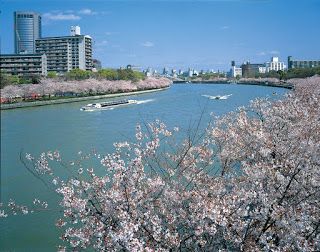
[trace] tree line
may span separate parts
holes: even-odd
[[[83,80],[87,79],[92,78],[100,80],[126,80],[134,82],[145,79],[145,75],[143,73],[136,71],[131,70],[133,69],[102,69],[96,72],[85,70],[78,69],[74,69],[60,76],[57,72],[53,71],[49,71],[46,78],[59,78],[66,81],[71,80]],[[38,75],[23,76],[13,75],[6,74],[5,72],[1,72],[0,77],[0,87],[3,88],[8,85],[27,84],[39,84],[41,81],[41,77]]]
[[[96,72],[82,70],[80,69],[73,69],[65,74],[63,77],[67,80],[82,80],[92,78],[98,79],[115,80],[127,80],[131,81],[136,82],[145,78],[145,76],[143,73],[136,71],[131,70],[133,69],[102,69]],[[54,74],[48,73],[48,77],[54,77]]]
[[[310,77],[316,75],[320,75],[320,67],[314,67],[312,68],[297,68],[289,69],[285,71],[280,71],[282,70],[276,71],[271,71],[267,73],[257,73],[253,76],[250,77],[260,78],[258,77],[265,78],[276,78],[280,80],[286,80],[294,78],[305,78]]]

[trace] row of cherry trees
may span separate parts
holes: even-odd
[[[1,98],[11,98],[19,96],[21,97],[30,96],[33,94],[46,95],[53,95],[57,93],[64,93],[87,94],[100,94],[122,92],[135,91],[139,90],[161,88],[168,87],[171,83],[170,79],[162,78],[148,78],[132,83],[131,81],[125,80],[112,81],[108,80],[99,80],[91,78],[91,79],[82,80],[66,81],[62,81],[58,79],[47,79],[43,80],[43,83],[39,84],[10,85],[5,87],[1,90]]]
[[[197,128],[189,133],[185,140],[180,140],[178,128],[169,129],[160,121],[141,126],[137,124],[135,141],[115,143],[115,152],[103,156],[93,153],[83,156],[69,168],[75,173],[72,178],[64,180],[56,176],[54,171],[55,163],[64,165],[58,152],[43,153],[38,160],[27,154],[27,158],[34,166],[36,175],[47,176],[54,185],[56,192],[62,196],[61,204],[63,214],[56,224],[63,231],[62,238],[68,245],[76,250],[90,247],[100,251],[320,251],[320,81],[318,77],[305,80],[300,80],[295,89],[282,100],[271,103],[267,100],[254,100],[249,108],[242,108],[221,118],[214,118],[213,123],[202,132]],[[89,159],[98,159],[101,164],[100,168],[85,167],[83,161]],[[16,210],[17,206],[13,203],[11,207]]]

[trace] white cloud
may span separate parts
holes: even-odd
[[[66,14],[61,12],[59,13],[44,13],[43,16],[44,19],[57,21],[70,20],[80,20],[81,18],[82,17],[72,14]]]
[[[224,26],[220,27],[221,30],[225,30],[231,28],[228,26]]]
[[[95,15],[99,13],[87,8],[85,8],[78,11],[72,10],[61,11],[57,10],[51,11],[43,14],[43,18],[46,20],[56,21],[75,20],[80,20],[82,15]]]
[[[154,43],[149,41],[147,41],[141,44],[141,45],[145,47],[153,47],[154,45]]]
[[[256,54],[259,56],[261,56],[272,55],[279,54],[279,51],[275,50],[270,50],[272,51],[264,52],[266,51],[262,51]]]
[[[78,10],[78,14],[87,15],[95,15],[98,13],[96,12],[91,10],[91,9],[86,8],[84,9],[83,9],[79,11]]]
[[[260,56],[265,56],[266,54],[267,53],[263,51],[256,54]]]
[[[95,46],[100,47],[108,45],[110,43],[106,40],[105,40],[95,43]]]
[[[268,53],[270,54],[279,54],[279,51],[275,50],[273,50]]]

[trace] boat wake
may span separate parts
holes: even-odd
[[[139,104],[144,104],[155,100],[152,99],[149,99],[145,100],[127,100],[113,101],[98,103],[88,104],[79,110],[91,112],[94,111],[108,110],[112,110],[119,107],[123,107],[128,105]]]
[[[88,112],[92,112],[103,111],[113,110],[116,108],[114,107],[104,107],[106,108],[93,109],[89,109],[91,108],[85,109],[85,110],[81,108],[80,110]]]
[[[215,96],[207,95],[202,95],[202,96],[212,100],[225,100],[229,98],[229,97],[233,95],[231,94],[227,95],[222,95],[224,96],[219,95]]]
[[[143,104],[148,103],[154,101],[154,99],[148,99],[146,100],[138,100],[136,104]]]

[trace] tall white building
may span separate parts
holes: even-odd
[[[238,77],[242,77],[242,68],[240,67],[232,66],[230,72],[230,74],[232,78],[236,78],[238,75]]]
[[[237,67],[234,60],[232,60],[231,63],[231,68],[229,74],[228,72],[228,76],[234,78],[238,77],[242,77],[242,69],[241,67]]]
[[[199,72],[197,70],[189,68],[188,71],[188,77],[198,76],[199,74]]]
[[[263,66],[259,66],[261,67],[258,67],[258,71],[259,73],[263,73],[263,74],[267,72],[267,67]]]
[[[46,54],[47,58],[47,71],[55,71],[59,73],[67,72],[73,69],[92,70],[93,66],[92,57],[92,38],[87,35],[80,35],[80,27],[71,27],[71,32],[72,36],[50,37],[41,38],[36,40],[36,53],[42,54]]]
[[[70,35],[72,36],[76,36],[81,35],[80,28],[80,26],[71,26]]]
[[[280,70],[282,71],[287,68],[286,67],[284,63],[285,62],[280,62],[278,57],[272,57],[271,60],[271,62],[266,62],[266,70],[267,72],[274,71],[278,71]]]

